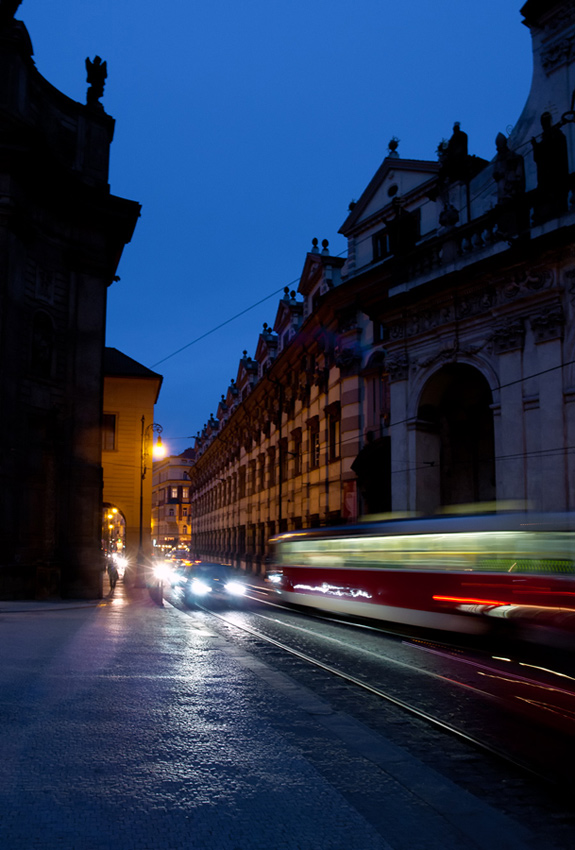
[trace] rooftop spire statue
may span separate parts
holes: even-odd
[[[10,23],[14,16],[22,0],[0,0],[0,26]]]
[[[89,85],[87,92],[87,104],[101,106],[99,99],[103,96],[105,81],[107,77],[107,63],[98,56],[95,56],[93,63],[89,58],[86,58],[87,81]]]
[[[523,157],[508,147],[507,137],[501,131],[496,138],[496,144],[497,154],[494,164],[493,178],[497,184],[498,202],[500,204],[515,200],[525,192],[525,178]]]
[[[560,128],[561,122],[554,125],[551,114],[546,111],[540,117],[542,132],[538,141],[534,136],[531,141],[533,154],[537,169],[537,193],[538,199],[536,213],[537,220],[546,220],[562,213],[566,212],[569,187],[569,170],[567,140]]]

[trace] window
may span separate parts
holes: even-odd
[[[265,489],[265,455],[261,454],[259,458],[259,490],[261,491]]]
[[[380,231],[372,236],[373,258],[373,263],[381,260],[389,255],[389,243],[387,230],[384,229]]]
[[[287,480],[288,476],[288,442],[287,438],[282,438],[279,443],[279,449],[280,479],[282,482]]]
[[[268,449],[268,456],[269,478],[269,487],[274,487],[276,483],[276,470],[275,466],[276,460],[276,454],[275,447]]]
[[[373,335],[374,343],[379,343],[386,342],[389,338],[389,328],[384,325],[380,320],[373,320]]]
[[[340,405],[338,401],[326,407],[328,446],[328,457],[330,462],[337,460],[340,456],[340,429],[341,420]]]
[[[249,462],[249,495],[254,495],[257,490],[257,470],[256,472],[257,463],[255,459]]]
[[[412,250],[420,237],[420,210],[419,208],[410,212],[403,210],[399,204],[394,218],[388,221],[387,228],[389,235],[389,251],[396,256],[404,254]]]
[[[309,462],[309,465],[311,469],[319,467],[320,463],[320,444],[319,421],[319,417],[315,416],[308,421]]]
[[[116,415],[104,413],[103,415],[102,428],[102,451],[116,451]]]
[[[239,470],[238,485],[238,497],[243,499],[246,495],[246,467],[242,466]]]
[[[170,488],[170,499],[175,500],[173,499],[177,500],[178,498],[178,490],[177,486],[173,486],[171,487]]]
[[[390,418],[390,390],[389,375],[385,373],[373,375],[366,381],[367,409],[367,424],[369,428],[374,430],[380,437],[382,428],[389,426]]]
[[[294,476],[300,475],[302,471],[302,431],[300,427],[292,431],[293,447],[294,470],[293,471]]]
[[[189,499],[189,487],[183,487],[182,490],[182,499],[185,500]]]

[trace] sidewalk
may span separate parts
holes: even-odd
[[[466,850],[505,845],[507,850],[532,846],[522,827],[453,785],[392,744],[334,709],[310,692],[204,626],[201,618],[152,603],[146,590],[125,589],[120,582],[114,595],[96,603],[0,603],[0,699],[3,733],[0,746],[0,846],[9,850],[44,848],[70,850],[157,850],[187,848],[214,850]]]

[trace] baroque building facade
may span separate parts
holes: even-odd
[[[170,455],[161,460],[155,461],[153,465],[152,506],[152,540],[155,550],[166,553],[173,549],[186,551],[190,548],[192,532],[191,517],[189,470],[195,455],[194,449],[189,448],[178,455]]]
[[[124,245],[130,241],[139,213],[139,204],[110,194],[108,182],[109,150],[115,122],[101,107],[106,63],[87,62],[89,86],[86,105],[69,99],[41,76],[34,63],[32,45],[25,25],[13,17],[19,2],[3,0],[0,5],[0,394],[2,398],[0,472],[0,597],[9,598],[58,596],[95,598],[102,594],[101,510],[102,505],[101,433],[105,328],[107,288],[113,282]]]
[[[340,228],[348,244],[346,260],[331,256],[326,240],[307,255],[297,292],[285,291],[273,328],[264,325],[253,359],[245,351],[236,377],[196,441],[197,458],[190,472],[194,552],[201,557],[231,562],[246,569],[262,569],[269,554],[269,538],[277,532],[353,520],[359,513],[433,512],[451,505],[519,501],[539,510],[575,510],[575,131],[575,5],[571,2],[530,0],[520,9],[533,45],[533,83],[523,111],[509,137],[493,127],[494,155],[490,162],[469,153],[469,138],[457,122],[448,141],[440,142],[436,160],[401,159],[396,140],[391,140],[387,156]]]

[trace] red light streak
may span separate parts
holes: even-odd
[[[461,604],[478,604],[499,606],[513,604],[506,601],[475,598],[454,597],[448,596],[439,596],[435,595],[432,597],[434,601],[446,601],[455,602]]]
[[[435,595],[431,598],[435,601],[447,601],[459,604],[474,604],[494,606],[506,606],[523,609],[527,608],[560,612],[561,611],[572,613],[574,609],[569,607],[558,605],[554,606],[539,604],[530,604],[516,600],[512,601],[507,601],[466,597],[456,597]]]

